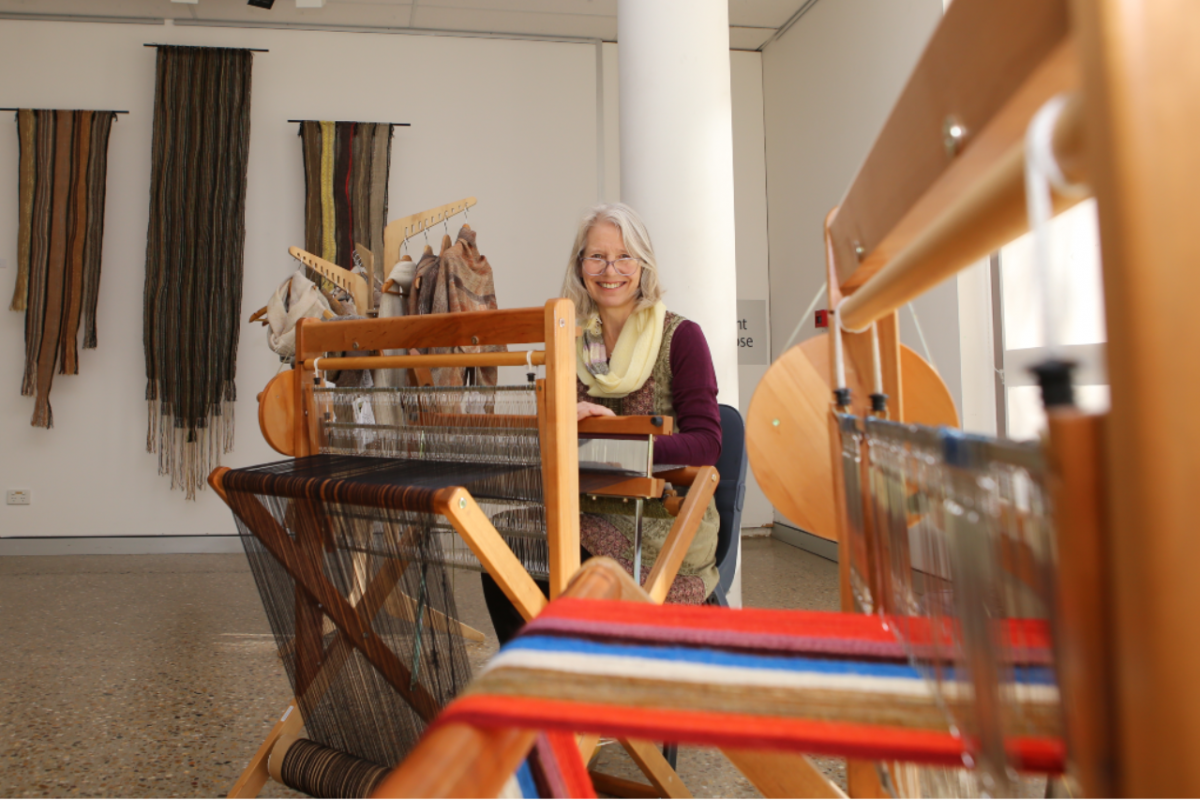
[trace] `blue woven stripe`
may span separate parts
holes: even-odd
[[[665,662],[683,662],[721,667],[866,676],[897,679],[924,680],[920,672],[909,665],[874,661],[796,657],[792,656],[766,656],[711,649],[670,646],[656,646],[604,643],[591,640],[552,636],[529,635],[519,637],[504,647],[502,652],[521,650],[551,653],[556,652],[589,655],[646,659]],[[1014,678],[1021,683],[1053,684],[1052,671],[1042,667],[1020,667],[1014,669]],[[956,670],[944,669],[944,680],[954,680]]]
[[[516,773],[516,778],[523,798],[528,798],[532,800],[536,800],[540,796],[527,759],[522,762]]]

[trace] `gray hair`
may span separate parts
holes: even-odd
[[[659,283],[656,260],[649,234],[643,221],[636,211],[622,203],[598,205],[588,210],[580,221],[563,283],[562,295],[572,301],[575,306],[577,319],[581,321],[596,312],[596,304],[588,293],[581,273],[582,261],[589,231],[598,223],[607,222],[616,226],[621,232],[625,246],[631,256],[639,260],[641,267],[638,298],[634,312],[653,306],[661,299],[664,292]]]

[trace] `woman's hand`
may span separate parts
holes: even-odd
[[[595,416],[615,416],[615,413],[608,407],[585,401],[581,401],[577,403],[577,420],[582,420],[585,418]]]

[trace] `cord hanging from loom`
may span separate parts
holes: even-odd
[[[1043,403],[1047,408],[1074,405],[1074,399],[1071,373],[1076,363],[1064,359],[1061,354],[1062,341],[1055,313],[1055,300],[1068,292],[1062,271],[1056,268],[1051,257],[1049,224],[1053,213],[1051,187],[1062,195],[1078,195],[1086,192],[1086,185],[1069,182],[1054,155],[1053,140],[1056,124],[1070,101],[1069,96],[1060,94],[1047,101],[1034,116],[1026,132],[1025,147],[1025,166],[1027,210],[1033,243],[1034,271],[1040,276],[1043,329],[1048,357],[1032,368],[1041,386]]]
[[[851,392],[846,383],[842,336],[841,313],[841,306],[845,301],[844,297],[832,312],[834,316],[834,324],[831,333],[833,338],[834,348],[835,387],[834,391],[835,403],[842,408],[849,408],[851,400]]]
[[[871,324],[873,368],[873,391],[870,397],[873,413],[885,417],[887,413],[887,402],[888,396],[883,390],[882,364],[878,328],[878,322]]]

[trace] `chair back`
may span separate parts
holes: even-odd
[[[737,539],[740,533],[748,461],[745,443],[745,425],[740,412],[734,407],[723,404],[719,406],[722,432],[722,450],[717,465],[721,478],[714,496],[720,519],[716,557],[720,578],[708,602],[717,605],[728,606],[727,594],[732,584],[737,567],[738,555]]]

